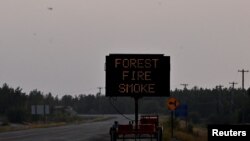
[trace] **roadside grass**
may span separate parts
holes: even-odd
[[[182,141],[207,141],[207,135],[205,134],[199,134],[198,132],[196,133],[189,133],[185,131],[176,131],[176,135],[175,133],[176,138]],[[205,132],[203,130],[205,129],[197,129],[200,130],[201,132]]]
[[[94,119],[93,118],[92,122],[97,122],[104,121],[116,118],[114,117],[98,117]]]
[[[175,138],[181,141],[207,141],[207,132],[206,128],[202,127],[198,125],[196,125],[189,123],[187,127],[186,124],[184,121],[180,120],[175,120],[174,123],[175,126],[174,131],[174,138]],[[171,138],[171,123],[169,118],[165,118],[161,120],[160,121],[160,122],[163,126],[163,141],[169,141]]]
[[[114,118],[114,117],[96,116],[86,117],[82,117],[78,116],[80,117],[76,117],[67,121],[59,121],[61,122],[54,121],[50,121],[45,123],[41,121],[37,122],[30,123],[28,122],[20,124],[11,124],[11,123],[4,125],[0,125],[0,133],[5,132],[14,131],[23,130],[39,128],[46,128],[62,126],[73,124],[81,124],[93,122],[97,122],[104,121]]]
[[[66,125],[66,123],[64,122],[54,122],[50,123],[27,123],[15,125],[10,125],[12,124],[4,126],[0,126],[0,133],[3,132],[16,131],[20,130],[24,130],[38,128],[45,128],[54,127]]]

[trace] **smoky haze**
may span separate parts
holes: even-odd
[[[0,29],[0,84],[7,83],[11,86],[15,87],[20,86],[26,93],[36,88],[46,93],[51,91],[53,95],[98,93],[97,87],[105,87],[105,73],[104,68],[105,56],[111,53],[156,53],[164,54],[171,57],[171,89],[180,88],[184,88],[180,84],[185,83],[189,83],[188,87],[199,86],[197,87],[213,88],[217,85],[221,84],[226,87],[230,86],[229,82],[235,81],[239,83],[234,87],[240,87],[241,79],[241,74],[237,69],[249,69],[250,34],[250,1],[244,0],[211,0],[207,1],[195,0],[107,0],[103,1],[95,0],[76,0],[72,1],[66,0],[24,0],[20,1],[12,0],[2,0],[0,3],[0,16],[1,20]],[[250,74],[245,73],[245,88],[248,88],[250,84]]]

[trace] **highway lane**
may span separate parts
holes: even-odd
[[[10,132],[0,133],[0,141],[109,141],[110,139],[109,133],[109,129],[113,124],[115,120],[119,121],[121,123],[128,123],[128,120],[127,120],[123,117],[119,115],[113,115],[111,116],[115,116],[115,119],[104,121],[88,123],[78,124],[73,124],[64,126],[47,128],[41,128],[33,129],[18,131],[14,131]]]

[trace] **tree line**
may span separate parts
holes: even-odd
[[[11,122],[28,122],[32,121],[31,108],[32,105],[49,105],[52,117],[53,117],[53,112],[56,106],[71,107],[79,114],[134,114],[134,100],[129,97],[118,97],[110,98],[100,94],[101,93],[93,94],[80,94],[75,96],[69,95],[65,95],[60,98],[57,96],[53,96],[52,93],[45,94],[37,89],[32,90],[28,94],[23,92],[20,87],[14,88],[11,87],[7,84],[3,84],[0,88],[0,117],[6,117]],[[187,89],[182,90],[178,89],[173,90],[170,95],[177,98],[181,104],[186,104],[188,107],[188,114],[187,119],[192,122],[197,123],[243,123],[250,122],[250,89],[247,90],[222,88],[206,89],[195,87],[189,90]],[[144,97],[139,100],[139,114],[161,114],[166,115],[170,113],[166,106],[166,101],[168,97]]]

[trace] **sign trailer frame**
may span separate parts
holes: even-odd
[[[145,97],[170,97],[170,56],[164,56],[164,54],[109,54],[106,58],[106,62],[105,66],[106,76],[105,84],[106,92],[106,97],[133,97],[135,102],[135,131],[138,132],[138,102],[140,98]]]

